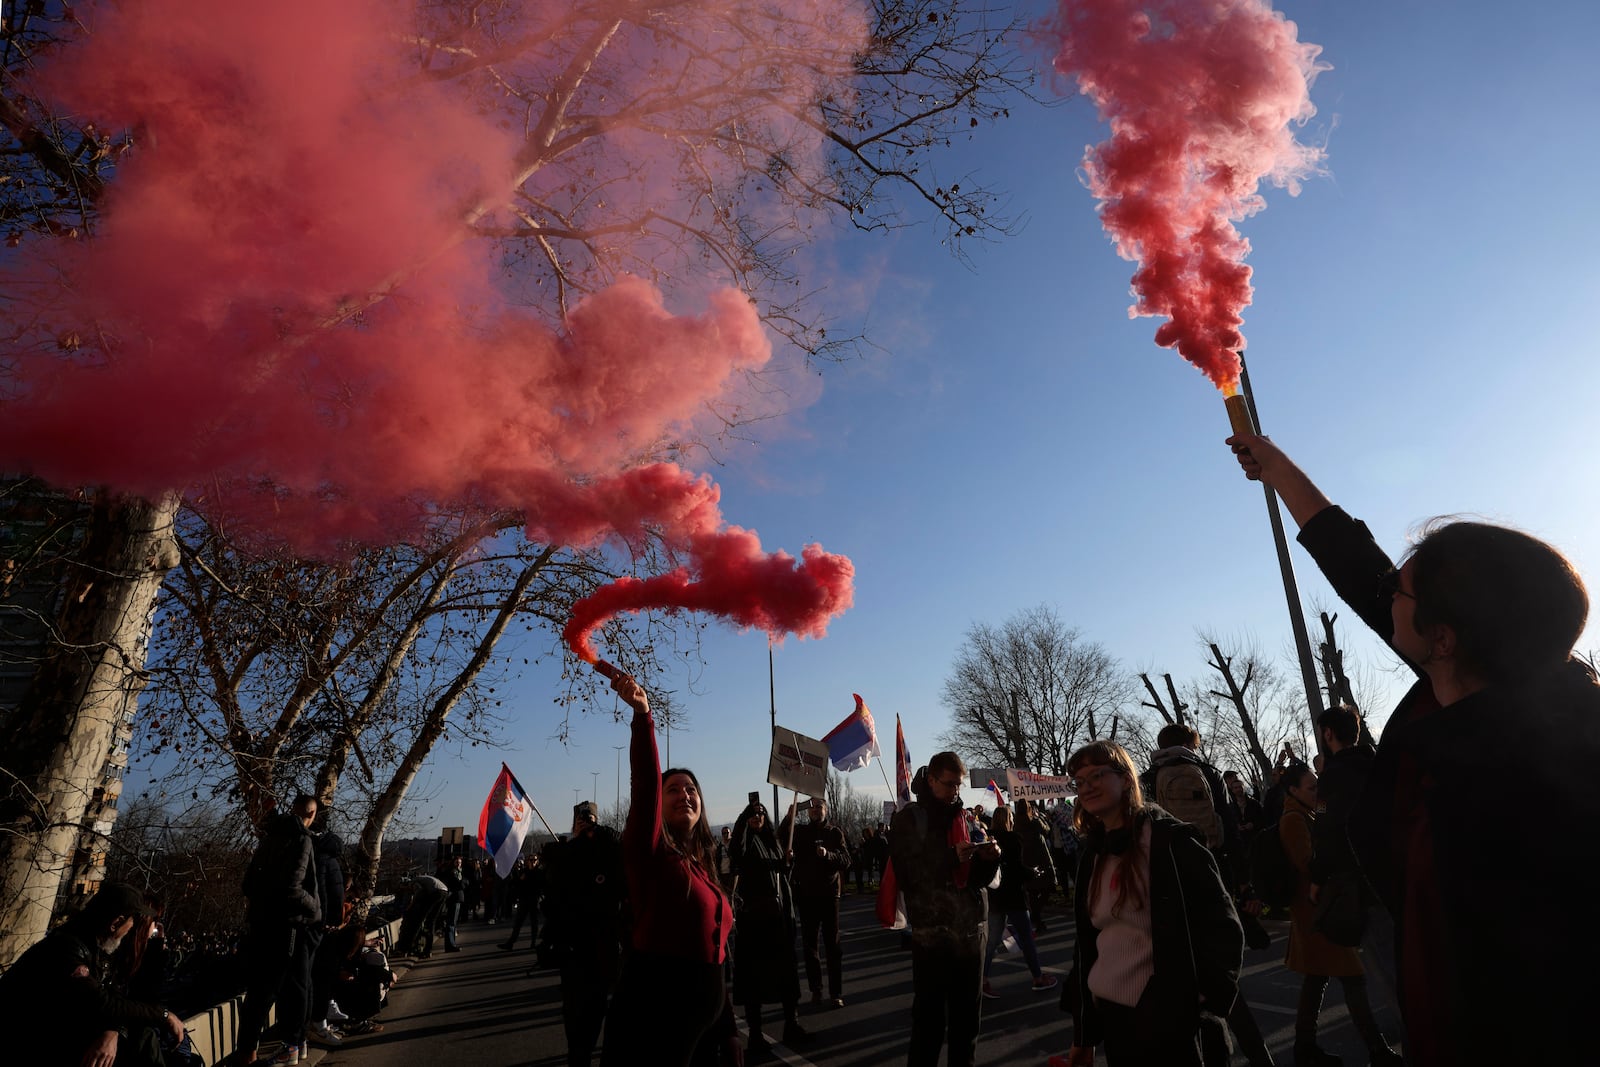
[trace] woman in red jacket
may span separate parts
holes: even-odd
[[[611,686],[632,709],[630,757],[631,807],[621,839],[633,921],[632,944],[607,1020],[602,1067],[632,1067],[645,1062],[655,1067],[684,1067],[702,1038],[722,1016],[727,1001],[723,967],[733,918],[731,904],[718,883],[715,862],[715,840],[706,816],[698,780],[690,770],[673,768],[660,773],[653,723],[645,690],[630,676],[618,673]]]

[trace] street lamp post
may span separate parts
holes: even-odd
[[[597,804],[597,787],[599,771],[591,772],[592,778],[591,801]]]
[[[628,747],[626,744],[620,745],[612,746],[617,754],[617,786],[616,809],[620,814],[620,755],[623,750]]]

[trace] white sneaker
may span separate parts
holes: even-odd
[[[330,1028],[327,1022],[316,1022],[309,1027],[309,1032],[328,1045],[337,1046],[341,1043],[341,1037],[337,1032]]]
[[[328,1008],[326,1021],[330,1023],[335,1023],[348,1021],[349,1017],[341,1011],[335,1001],[330,1001]]]

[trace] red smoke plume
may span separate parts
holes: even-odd
[[[1157,344],[1175,348],[1225,392],[1238,381],[1243,309],[1251,302],[1250,270],[1243,262],[1251,246],[1233,225],[1264,207],[1258,188],[1264,179],[1298,194],[1298,180],[1318,170],[1323,151],[1297,142],[1290,127],[1315,115],[1308,89],[1320,69],[1319,46],[1298,42],[1297,27],[1262,0],[1059,0],[1058,20],[1050,28],[1059,47],[1054,69],[1073,78],[1111,126],[1112,138],[1088,150],[1084,163],[1088,187],[1101,202],[1100,213],[1120,255],[1140,265],[1131,283],[1137,299],[1129,314],[1166,317],[1156,334]]]
[[[703,315],[673,315],[653,285],[632,277],[580,302],[556,330],[501,298],[496,250],[466,240],[470,221],[495,219],[510,199],[520,145],[467,96],[418,77],[387,0],[285,0],[272,4],[217,4],[209,0],[145,0],[96,8],[93,33],[63,52],[43,87],[56,106],[107,128],[139,128],[138,148],[120,163],[92,241],[25,243],[0,280],[22,327],[0,345],[5,409],[0,424],[0,469],[25,469],[59,485],[100,484],[149,496],[181,489],[234,521],[308,553],[331,553],[350,540],[384,544],[419,532],[430,502],[523,508],[533,537],[575,547],[657,531],[689,561],[672,579],[673,599],[647,600],[727,614],[743,624],[816,635],[850,603],[850,562],[808,546],[803,561],[762,551],[753,534],[725,525],[711,482],[668,464],[628,466],[771,357],[770,343],[752,304],[736,290],[714,292]],[[603,590],[607,611],[643,605]]]

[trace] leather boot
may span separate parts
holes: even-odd
[[[1315,1038],[1310,1036],[1297,1036],[1293,1047],[1294,1067],[1342,1067],[1342,1061],[1340,1057],[1322,1050],[1317,1044]]]

